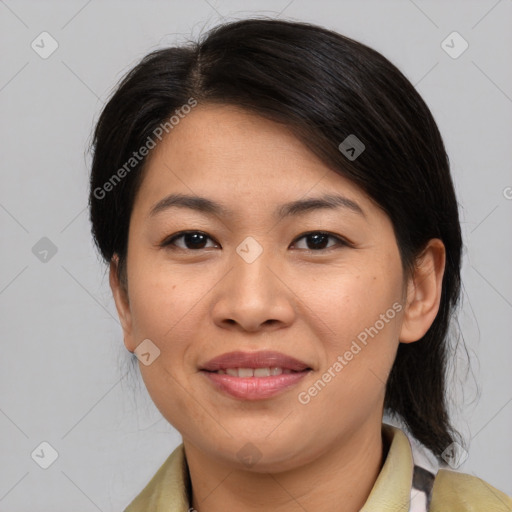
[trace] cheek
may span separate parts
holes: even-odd
[[[188,271],[165,263],[157,262],[146,255],[138,261],[134,258],[132,262],[132,273],[129,277],[129,291],[134,330],[138,335],[157,340],[162,344],[168,345],[168,340],[173,338],[173,335],[183,329],[189,317],[194,316],[201,307],[201,297],[205,296],[209,288],[208,283],[202,279],[198,279],[198,274],[192,271]]]
[[[306,317],[323,325],[323,330],[334,345],[339,344],[335,340],[345,340],[356,335],[367,327],[371,326],[401,298],[402,278],[400,264],[392,253],[380,261],[368,258],[362,259],[356,264],[345,264],[337,269],[334,265],[324,271],[315,272],[314,277],[296,277],[294,290],[307,307],[304,313]],[[389,312],[395,318],[396,310]],[[305,312],[309,309],[310,313]]]
[[[402,281],[400,262],[395,254],[389,254],[386,258],[362,261],[356,266],[347,266],[338,272],[329,271],[326,275],[317,274],[302,290],[306,308],[308,321],[313,323],[308,327],[322,340],[323,350],[322,370],[327,371],[330,367],[331,377],[327,375],[326,380],[339,382],[330,387],[335,401],[343,400],[352,396],[350,390],[358,389],[358,397],[378,393],[380,388],[384,388],[386,379],[395,357],[400,329],[402,306],[400,302]],[[338,386],[345,388],[349,393],[333,392]]]
[[[364,280],[362,278],[344,282],[344,288],[340,289],[337,294],[332,291],[311,307],[318,311],[318,320],[314,327],[323,345],[321,367],[313,380],[298,390],[298,401],[312,417],[324,418],[321,425],[329,424],[335,430],[345,425],[361,425],[370,415],[378,413],[385,397],[386,382],[396,354],[398,343],[400,303],[393,301],[392,293],[368,289],[374,279]],[[320,428],[318,435],[325,435]]]
[[[191,341],[197,336],[197,324],[194,320],[201,310],[203,303],[199,300],[208,290],[207,284],[187,273],[174,271],[170,267],[156,264],[138,267],[134,263],[130,286],[130,296],[134,333],[139,341],[148,338],[157,346],[160,352],[158,357],[148,366],[139,363],[140,372],[148,392],[156,406],[167,420],[179,431],[190,429],[189,422],[194,420],[198,413],[191,405],[191,395],[186,384],[190,365],[184,364],[190,356]],[[175,411],[187,411],[186,415]]]
[[[170,368],[170,358],[166,359],[164,353],[149,366],[139,364],[140,372],[146,388],[154,404],[161,413],[174,428],[181,432],[185,432],[190,431],[191,425],[195,423],[201,424],[205,422],[204,414],[195,407],[195,402],[183,379],[176,370],[180,368]]]

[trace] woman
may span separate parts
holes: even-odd
[[[306,23],[254,19],[219,25],[197,44],[160,50],[148,55],[125,77],[102,112],[95,131],[89,210],[95,242],[110,268],[110,282],[128,350],[136,355],[147,390],[164,417],[181,433],[183,440],[125,511],[223,511],[227,510],[420,511],[512,510],[512,499],[479,478],[442,468],[434,474],[418,464],[403,430],[382,422],[385,411],[401,420],[411,435],[442,461],[457,457],[458,443],[447,413],[445,382],[448,326],[458,301],[462,242],[455,193],[441,136],[428,108],[408,80],[378,52],[338,34]]]

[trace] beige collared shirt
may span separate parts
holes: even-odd
[[[414,463],[411,445],[405,433],[396,427],[383,423],[382,429],[389,443],[389,450],[382,468],[361,512],[512,512],[512,498],[475,476],[445,469],[440,469],[435,476]],[[170,455],[146,486],[123,512],[188,512],[192,510],[188,493],[190,482],[183,444],[180,444]]]

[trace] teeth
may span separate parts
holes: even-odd
[[[221,374],[225,374],[230,375],[236,377],[244,378],[257,377],[263,377],[274,376],[282,374],[289,374],[293,371],[289,369],[284,369],[277,367],[268,367],[264,368],[258,368],[254,369],[250,368],[229,368],[225,370],[219,370],[214,373]]]
[[[256,368],[258,369],[254,369],[253,373],[255,377],[266,377],[270,376],[270,368]]]
[[[238,377],[250,377],[254,376],[254,370],[249,368],[238,368]]]

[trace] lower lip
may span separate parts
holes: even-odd
[[[258,400],[272,397],[285,390],[295,385],[311,371],[309,369],[304,371],[265,377],[236,377],[225,374],[219,374],[212,372],[202,371],[218,390],[222,391],[235,398],[247,400]]]

